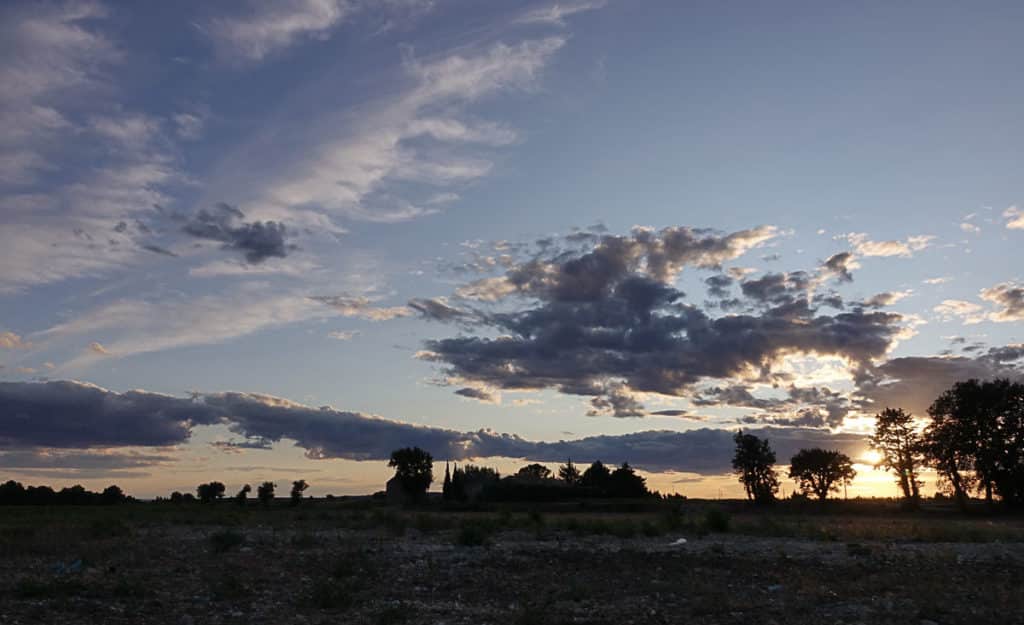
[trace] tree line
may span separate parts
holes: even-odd
[[[875,431],[868,442],[882,457],[877,467],[893,472],[902,497],[908,506],[915,507],[920,503],[920,472],[926,468],[933,469],[938,477],[939,493],[951,495],[963,509],[972,493],[983,497],[990,503],[997,498],[1010,507],[1020,507],[1024,502],[1024,384],[1004,379],[985,381],[972,379],[957,383],[938,397],[927,410],[928,417],[921,427],[913,415],[900,408],[887,408],[875,415]],[[790,459],[789,477],[797,481],[802,493],[823,500],[853,479],[856,473],[848,456],[837,450],[802,449]],[[775,499],[779,486],[775,452],[767,441],[741,431],[735,435],[736,446],[732,465],[750,500],[767,504]]]
[[[76,485],[56,490],[49,486],[44,485],[36,486],[25,486],[15,480],[10,480],[0,485],[0,505],[111,505],[125,503],[132,500],[117,485],[112,485],[99,492],[90,491],[80,485]]]
[[[469,464],[452,468],[446,463],[441,495],[443,502],[484,501],[537,501],[570,499],[592,497],[625,498],[660,497],[659,493],[648,490],[645,478],[640,476],[627,462],[611,470],[598,459],[581,472],[569,458],[555,473],[543,464],[534,463],[524,466],[512,475],[503,478],[496,469]],[[394,482],[409,501],[423,501],[433,480],[433,458],[430,453],[417,447],[406,447],[393,451],[388,466],[395,469]]]

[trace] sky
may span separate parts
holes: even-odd
[[[138,497],[153,497],[219,478],[232,491],[245,483],[307,479],[313,495],[366,493],[383,488],[391,449],[418,444],[440,461],[484,463],[508,473],[528,461],[631,463],[660,491],[707,497],[742,495],[742,486],[729,474],[733,432],[741,428],[769,438],[783,466],[802,447],[840,448],[859,462],[850,494],[895,496],[893,477],[871,467],[866,441],[875,412],[896,405],[923,417],[935,396],[962,378],[1021,377],[1024,364],[1024,190],[1022,180],[1024,69],[1019,60],[1020,3],[760,3],[579,1],[483,3],[453,0],[292,0],[227,3],[6,2],[0,9],[0,442],[0,476],[29,483],[119,485]]]

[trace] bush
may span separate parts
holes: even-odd
[[[712,507],[707,510],[704,515],[704,525],[708,531],[715,532],[724,533],[729,531],[731,526],[731,518],[729,514],[723,510],[717,507]]]

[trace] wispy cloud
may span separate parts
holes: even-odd
[[[845,239],[851,244],[858,255],[865,256],[875,256],[888,257],[892,256],[909,257],[915,252],[925,249],[931,245],[935,238],[931,235],[915,235],[902,240],[873,241],[864,233],[850,233],[836,237]]]

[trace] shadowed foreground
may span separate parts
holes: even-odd
[[[120,509],[3,509],[0,569],[0,623],[46,623],[534,623],[1007,623],[1024,622],[1024,544],[1019,523],[1003,520],[943,520],[940,525],[914,517],[735,516],[697,511],[681,514],[430,513],[314,507],[304,510],[230,510],[225,506],[182,508],[144,504]]]

